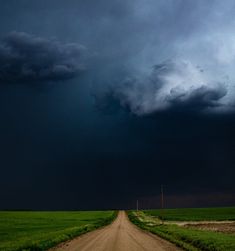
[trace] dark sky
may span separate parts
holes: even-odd
[[[191,206],[219,206],[235,204],[235,55],[235,3],[231,0],[194,1],[172,0],[121,1],[115,0],[84,1],[76,0],[12,0],[6,1],[0,0],[0,171],[0,209],[80,209],[129,208],[134,206],[137,197],[144,207],[159,206],[160,185],[163,184],[166,195],[166,205],[170,207]]]

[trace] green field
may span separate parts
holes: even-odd
[[[61,242],[72,238],[81,234],[95,229],[99,227],[110,223],[116,217],[116,212],[112,211],[91,211],[57,212],[16,212],[0,211],[0,250],[8,251],[15,250],[29,250],[34,251],[45,250]]]
[[[173,224],[162,224],[162,221],[161,221],[151,215],[158,216],[159,210],[150,210],[148,211],[137,211],[139,212],[131,211],[128,212],[129,219],[135,224],[141,228],[148,231],[158,235],[163,238],[168,240],[185,250],[192,251],[197,251],[201,250],[208,251],[235,251],[235,238],[234,234],[228,234],[209,231],[203,230],[187,227],[187,228]],[[169,219],[173,220],[223,220],[234,219],[234,208],[214,208],[212,209],[181,209],[177,209],[173,210],[169,209]],[[213,212],[209,215],[210,210]],[[168,218],[167,214],[166,216],[167,220]]]
[[[165,220],[174,221],[186,221],[217,220],[235,220],[235,207],[226,207],[222,208],[197,208],[173,209],[155,210],[143,210],[146,214],[162,218],[162,215]]]

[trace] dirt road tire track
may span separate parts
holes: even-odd
[[[78,237],[68,242],[61,244],[50,251],[177,251],[182,250],[173,244],[155,235],[143,231],[138,228],[130,222],[125,212],[124,211],[120,211],[115,221],[110,225]]]

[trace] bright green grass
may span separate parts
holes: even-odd
[[[110,223],[116,217],[116,212],[112,211],[90,211],[56,212],[14,212],[0,211],[0,250],[8,251],[15,250],[31,250],[29,251],[45,250],[61,242],[72,238],[83,233],[96,229],[96,228]]]
[[[151,232],[158,235],[163,238],[168,240],[180,247],[181,247],[185,250],[192,251],[201,251],[199,250],[208,251],[235,251],[235,239],[234,235],[213,232],[193,229],[181,227],[172,224],[168,225],[155,224],[150,224],[148,216],[148,221],[144,221],[144,214],[141,213],[140,216],[134,212],[129,212],[128,214],[129,218],[132,222],[138,226],[143,229]]]
[[[210,220],[235,220],[235,207],[224,207],[220,208],[195,208],[175,209],[164,209],[163,213],[163,217],[165,220],[180,221],[189,221]],[[161,217],[163,211],[159,210],[145,210],[144,212],[149,215],[160,217]]]

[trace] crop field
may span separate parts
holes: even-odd
[[[116,216],[116,211],[81,211],[59,212],[33,212],[27,211],[23,212],[15,211],[0,211],[0,250],[9,251],[18,250],[16,251],[25,250],[35,250],[33,251],[45,250],[63,241],[65,241],[84,233],[95,229],[99,227],[110,223]]]
[[[162,218],[162,216],[165,220],[174,221],[193,221],[214,220],[218,221],[231,220],[235,220],[235,207],[223,207],[221,208],[196,208],[174,209],[164,209],[163,211],[159,209],[160,210],[144,210],[144,213],[149,215],[156,216]]]
[[[210,220],[217,221],[217,225],[221,225],[220,220],[235,220],[235,208],[206,208],[204,209],[170,209],[164,210],[164,219],[167,219],[163,225],[161,221],[158,216],[161,216],[161,210],[133,211],[128,212],[129,219],[135,224],[141,228],[148,231],[158,235],[163,238],[168,240],[173,243],[182,248],[189,251],[197,251],[201,250],[212,251],[235,251],[235,235],[233,231],[229,233],[216,231],[211,231],[204,229],[199,229],[194,226],[189,224],[185,225],[176,225],[174,221],[197,221],[201,220],[209,222]]]

